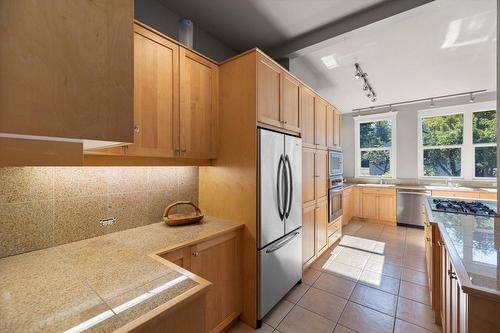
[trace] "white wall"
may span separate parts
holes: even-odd
[[[149,26],[178,41],[178,22],[181,17],[169,9],[158,0],[135,0],[135,19]],[[221,61],[230,58],[238,53],[233,49],[205,31],[194,22],[193,39],[193,49],[217,61]]]
[[[396,135],[397,141],[397,178],[418,178],[418,148],[417,144],[418,118],[418,110],[429,108],[429,102],[394,107],[394,111],[398,111],[397,118],[397,131]],[[342,146],[344,154],[344,177],[354,177],[355,173],[354,146],[354,124],[352,112],[342,115]],[[469,103],[469,96],[463,96],[444,100],[439,100],[435,102],[436,108],[450,106],[465,104]],[[496,92],[489,92],[475,96],[475,101],[479,102],[496,100]]]

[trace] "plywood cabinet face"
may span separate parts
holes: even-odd
[[[178,146],[178,138],[174,134],[177,124],[179,76],[179,46],[152,33],[137,25],[134,37],[134,144],[127,146],[127,154],[134,156],[174,157]]]
[[[208,332],[215,328],[231,315],[238,314],[241,310],[241,301],[240,297],[241,289],[241,261],[238,234],[232,233],[204,242],[192,247],[191,268],[192,272],[206,279],[213,283],[207,294],[206,313],[206,328]]]
[[[301,112],[302,124],[302,132],[301,130],[303,146],[315,148],[315,94],[310,90],[304,86],[301,86],[300,90],[301,94],[300,99]]]
[[[303,148],[302,159],[302,199],[304,204],[310,203],[315,200],[315,179],[316,181],[315,172],[315,150],[307,148]]]
[[[342,221],[343,225],[347,224],[352,219],[353,215],[353,201],[352,188],[350,188],[343,191],[342,200],[342,208],[343,212],[342,217]]]
[[[279,127],[281,127],[281,86],[281,68],[262,55],[257,54],[257,107],[258,121],[267,124]]]
[[[327,103],[317,96],[315,100],[316,101],[315,108],[315,143],[317,148],[323,149],[327,149],[327,121],[328,123],[327,114]]]
[[[284,128],[292,131],[300,133],[301,129],[300,102],[300,83],[290,75],[283,73],[282,76],[282,106],[283,120]]]
[[[396,221],[396,196],[394,195],[379,195],[378,198],[378,219],[382,221]]]
[[[316,200],[320,200],[328,198],[328,151],[316,150],[315,155],[315,192],[316,192],[315,196]]]
[[[362,209],[362,216],[363,218],[374,219],[374,220],[378,219],[378,195],[373,193],[363,193],[362,200],[363,200]]]
[[[327,245],[327,236],[328,214],[328,200],[323,200],[325,201],[318,202],[316,206],[314,214],[315,214],[315,226],[316,248],[316,253],[320,253]]]
[[[180,101],[179,124],[180,146],[180,156],[191,158],[215,158],[217,122],[218,98],[218,66],[202,57],[186,49],[181,48],[180,53]]]
[[[479,198],[482,199],[493,200],[497,200],[497,193],[487,192],[479,192]]]
[[[302,229],[302,245],[303,263],[307,262],[315,256],[315,205],[313,204],[303,208]]]
[[[480,196],[479,192],[475,192],[455,191],[449,191],[433,190],[432,192],[432,196],[452,197],[463,198],[472,198],[476,199],[480,198]]]
[[[334,147],[334,130],[335,126],[334,124],[335,112],[334,108],[330,105],[327,105],[327,146],[330,148]]]
[[[2,44],[0,48],[0,132],[29,135],[125,142],[133,142],[133,26],[134,6],[133,1],[111,0],[79,1],[13,1],[0,1],[0,40]]]
[[[341,122],[342,120],[340,111],[334,110],[334,119],[333,124],[334,122],[333,137],[333,146],[336,147],[341,147],[341,127],[342,129]]]

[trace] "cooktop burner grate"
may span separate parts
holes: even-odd
[[[440,199],[434,198],[431,205],[432,210],[437,211],[455,213],[465,214],[469,215],[492,216],[497,216],[496,211],[487,205],[482,202],[478,201],[468,201],[460,200],[444,199]]]

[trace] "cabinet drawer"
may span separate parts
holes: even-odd
[[[329,248],[331,246],[341,238],[341,230],[339,229],[331,235],[329,236],[328,240],[328,244]]]
[[[341,228],[342,220],[341,218],[340,218],[335,221],[331,223],[329,223],[328,228],[328,236],[331,236],[333,233],[337,231]]]

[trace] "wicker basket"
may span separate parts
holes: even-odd
[[[166,224],[171,226],[191,224],[196,223],[202,220],[204,216],[201,211],[193,202],[187,201],[179,201],[172,204],[165,208],[163,218]],[[193,207],[195,211],[191,213],[187,213],[169,214],[170,210],[175,207],[180,205],[189,205]]]

